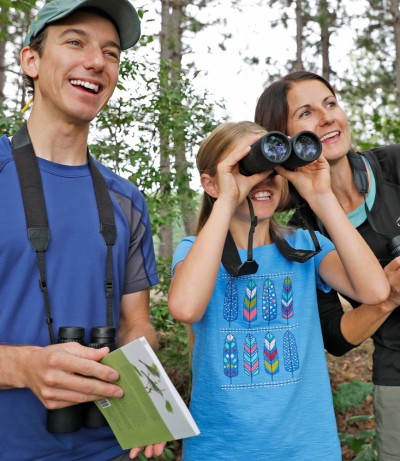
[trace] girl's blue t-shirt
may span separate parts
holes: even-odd
[[[193,325],[195,338],[192,366],[192,389],[190,409],[201,431],[201,435],[184,440],[183,461],[202,461],[211,457],[220,461],[252,459],[256,460],[299,461],[321,460],[341,461],[341,452],[332,400],[332,396],[317,306],[316,287],[326,291],[330,289],[319,277],[318,268],[323,257],[334,248],[329,240],[317,233],[323,250],[304,264],[286,260],[274,244],[254,248],[254,258],[259,264],[258,273],[234,279],[221,264],[212,298],[202,319]],[[299,249],[314,249],[308,231],[296,230],[287,235],[287,239],[292,246]],[[173,266],[184,259],[196,238],[189,237],[182,240],[175,252]],[[239,250],[242,261],[246,259],[246,250]]]

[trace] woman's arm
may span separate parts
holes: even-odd
[[[322,278],[335,289],[351,298],[367,304],[379,304],[385,301],[389,295],[390,285],[377,259],[367,244],[353,226],[345,214],[331,188],[329,164],[322,156],[314,162],[293,172],[286,170],[281,167],[277,168],[278,172],[289,179],[308,203],[311,208],[321,221],[337,249],[327,254],[321,262],[319,271]]]

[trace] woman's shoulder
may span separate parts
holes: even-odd
[[[372,168],[376,173],[377,169],[381,171],[384,178],[390,182],[397,184],[400,184],[400,144],[392,144],[390,145],[377,147],[361,153],[370,163]]]

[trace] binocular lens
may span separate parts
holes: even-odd
[[[293,149],[298,157],[305,161],[311,162],[312,161],[319,157],[321,151],[320,148],[320,144],[317,139],[312,137],[308,134],[307,136],[300,133],[298,136],[294,136],[292,140]]]
[[[273,162],[280,163],[286,160],[287,156],[290,151],[288,142],[286,137],[284,137],[278,133],[270,133],[262,138],[263,140],[262,150],[265,156],[269,160]]]
[[[302,131],[290,138],[283,133],[278,131],[271,131],[260,138],[251,146],[251,150],[247,156],[240,160],[239,165],[239,169],[240,173],[247,176],[270,169],[274,168],[279,165],[292,170],[298,167],[310,163],[318,158],[322,151],[322,145],[320,140],[315,133],[308,131]]]

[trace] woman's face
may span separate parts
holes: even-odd
[[[350,130],[346,116],[343,110],[338,103],[337,99],[325,85],[318,80],[304,80],[306,81],[295,82],[287,94],[288,110],[288,123],[287,125],[288,135],[291,136],[303,130],[313,131],[320,138],[323,148],[323,154],[330,164],[346,155],[351,146],[351,139]]]

